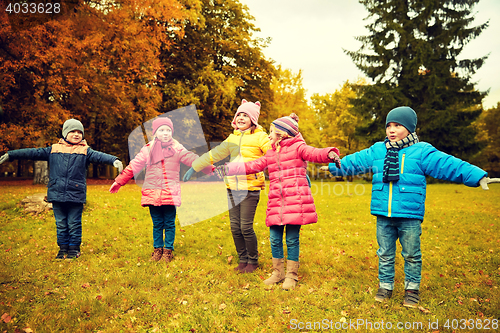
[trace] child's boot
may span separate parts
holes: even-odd
[[[242,273],[252,273],[259,267],[258,263],[256,264],[247,264],[247,265],[242,271]]]
[[[161,258],[161,260],[168,264],[169,262],[173,260],[173,250],[169,249],[163,249],[163,254]]]
[[[150,261],[160,261],[162,258],[163,252],[163,248],[154,248],[154,250],[151,256]]]
[[[59,250],[58,254],[57,254],[55,259],[64,259],[68,254],[69,248],[70,247],[66,244],[62,245],[59,245]]]
[[[75,259],[79,257],[81,255],[80,250],[80,246],[69,246],[68,250],[68,254],[66,258],[67,259]]]
[[[272,258],[273,268],[273,272],[270,278],[267,279],[263,281],[264,284],[269,285],[280,283],[285,278],[284,263],[284,258]]]
[[[235,271],[239,273],[243,273],[245,268],[247,265],[247,263],[239,262],[238,266],[234,268],[234,272]]]
[[[295,288],[296,285],[298,280],[298,274],[299,262],[297,261],[287,260],[287,272],[285,276],[285,280],[282,286],[283,289],[287,290]]]

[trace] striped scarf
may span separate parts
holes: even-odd
[[[384,142],[386,146],[387,150],[384,162],[383,177],[383,182],[386,183],[399,180],[399,150],[410,146],[414,144],[419,142],[418,138],[415,132],[410,134],[405,138],[401,140],[394,142],[390,142],[387,136]]]

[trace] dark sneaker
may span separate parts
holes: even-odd
[[[405,290],[405,294],[404,299],[403,306],[408,307],[416,308],[418,306],[419,300],[419,290]]]
[[[162,258],[163,252],[163,248],[155,248],[151,256],[150,261],[160,261]]]
[[[75,259],[79,257],[80,257],[81,253],[80,252],[79,246],[69,246],[68,255],[67,253],[66,259]]]
[[[58,253],[57,254],[55,258],[56,259],[65,259],[65,258],[68,254],[68,250],[67,245],[66,247],[62,246],[61,246]]]
[[[379,288],[375,297],[375,300],[379,302],[382,302],[391,298],[392,296],[392,290],[390,290],[383,288]]]

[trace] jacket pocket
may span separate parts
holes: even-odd
[[[425,200],[425,189],[417,186],[401,185],[399,188],[400,195],[398,199],[402,212],[410,212],[421,211]]]
[[[67,194],[69,201],[74,201],[78,202],[84,200],[86,195],[86,185],[82,183],[70,180],[69,182],[68,180],[67,190]]]
[[[384,194],[384,184],[382,183],[376,183],[372,185],[371,211],[381,212],[382,211],[387,211],[387,207],[388,201],[387,194]]]

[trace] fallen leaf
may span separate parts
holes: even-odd
[[[290,314],[291,312],[292,311],[285,309],[287,310],[283,310],[283,314]]]
[[[243,289],[249,289],[249,283],[247,283],[244,287],[243,285]]]
[[[97,301],[98,300],[101,300],[103,298],[101,297],[103,296],[100,295],[96,296]]]
[[[444,301],[441,301],[437,304],[440,305],[444,304]]]
[[[24,328],[23,331],[27,333],[33,333],[33,330],[31,328],[27,327],[28,328]]]
[[[227,260],[228,264],[230,264],[232,262],[233,256],[229,256]]]
[[[219,305],[219,310],[224,310],[226,307],[227,306],[223,303]]]
[[[82,288],[86,288],[90,287],[90,284],[88,283],[84,283],[82,286]]]
[[[8,313],[4,313],[1,318],[5,323],[9,323],[11,321],[11,317]]]

